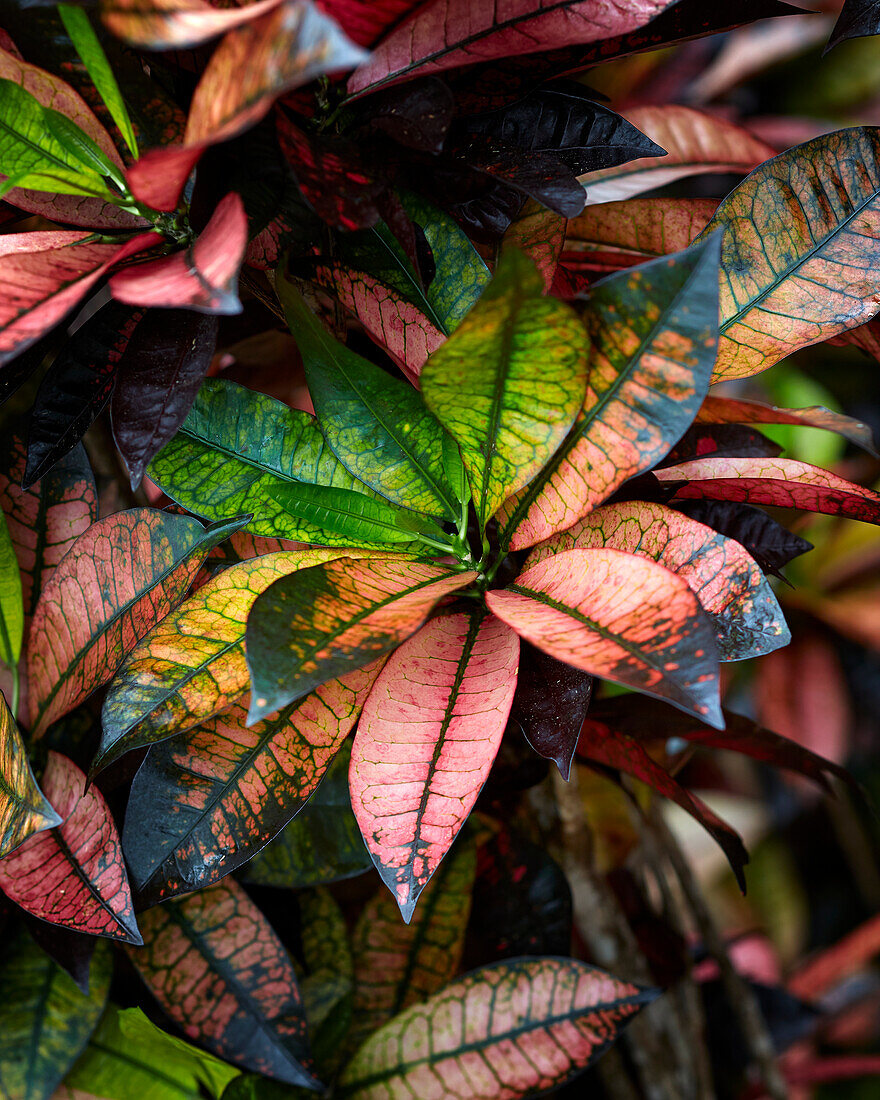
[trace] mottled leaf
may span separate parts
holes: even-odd
[[[23,929],[12,937],[4,937],[4,946],[0,954],[0,978],[5,992],[0,1005],[0,1078],[6,1095],[15,1100],[48,1100],[86,1044],[100,1017],[107,999],[112,969],[112,959],[109,950],[97,950],[92,968],[89,996],[83,995],[69,976],[33,942]]]
[[[46,796],[63,820],[57,828],[31,836],[0,862],[0,890],[29,913],[51,923],[76,931],[136,944],[141,944],[120,844],[111,813],[99,791],[93,786],[86,790],[86,777],[68,758],[50,751],[42,783]]]
[[[326,887],[301,892],[298,897],[302,955],[308,975],[300,983],[316,1063],[322,1072],[333,1073],[344,1055],[344,1044],[348,1034],[352,1011],[353,965],[347,924],[341,908]]]
[[[525,570],[509,588],[485,593],[490,610],[528,640],[552,656],[591,673],[657,697],[665,698],[687,712],[695,713],[712,726],[723,728],[718,692],[718,666],[713,627],[703,613],[698,600],[685,581],[656,562],[618,549],[565,550]]]
[[[553,283],[559,258],[565,242],[567,219],[533,201],[526,204],[519,215],[511,224],[505,234],[504,241],[507,246],[519,249],[534,263],[543,279],[545,292],[549,291]]]
[[[92,525],[75,543],[42,591],[33,619],[27,655],[32,726],[38,737],[51,724],[111,678],[129,650],[173,607],[189,586],[209,549],[241,524],[238,520],[206,529],[195,519],[143,508],[117,513]],[[54,639],[51,648],[42,643],[45,637]]]
[[[278,6],[279,0],[261,0],[241,8],[219,9],[201,0],[102,0],[100,7],[102,20],[111,31],[134,46],[146,49],[179,49],[201,45],[211,39],[243,25]]]
[[[617,248],[649,256],[663,256],[686,249],[707,225],[718,206],[716,200],[696,198],[635,198],[624,201],[589,205],[582,214],[568,222],[565,231],[565,249]]]
[[[340,1094],[358,1100],[376,1100],[392,1096],[423,1096],[430,1090],[440,1094],[452,1092],[463,1100],[496,1100],[500,1089],[510,1098],[537,1095],[572,1079],[612,1043],[627,1022],[657,994],[622,981],[573,959],[522,958],[472,971],[423,1004],[411,1007],[370,1037],[343,1073]]]
[[[263,916],[238,885],[229,878],[214,887],[152,908],[140,917],[146,946],[129,951],[131,960],[164,1010],[188,1037],[229,1062],[290,1084],[314,1088],[318,1085],[309,1068],[310,1060],[302,1003],[292,965],[284,948]]]
[[[706,394],[717,347],[718,302],[716,278],[719,242],[715,237],[703,245],[607,278],[593,290],[584,318],[591,342],[590,371],[585,402],[578,420],[539,478],[516,498],[506,503],[502,512],[504,537],[514,549],[525,548],[574,523],[631,477],[652,467],[671,447],[691,423]]]
[[[248,619],[246,635],[247,662],[253,688],[248,721],[254,722],[310,692],[316,686],[368,663],[401,643],[418,629],[434,605],[444,596],[468,585],[476,576],[475,572],[451,572],[447,567],[389,558],[371,560],[331,562],[279,579],[257,598]]]
[[[0,693],[0,857],[6,856],[34,834],[61,824],[61,819],[35,781],[21,736],[4,698]]]

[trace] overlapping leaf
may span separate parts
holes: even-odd
[[[508,589],[488,591],[485,599],[492,612],[545,652],[588,672],[669,701],[718,728],[723,726],[718,695],[718,667],[713,628],[704,614],[695,595],[684,580],[654,561],[614,549],[565,550],[527,569]]]
[[[228,707],[247,692],[248,676],[244,652],[246,619],[259,594],[284,575],[339,557],[339,551],[307,550],[267,554],[222,571],[153,627],[122,664],[105,698],[102,714],[102,740],[93,767],[100,770],[126,752],[189,730]]]
[[[634,198],[619,202],[605,202],[589,206],[582,214],[568,222],[565,231],[565,250],[579,250],[598,247],[622,249],[646,255],[662,256],[686,249],[707,225],[719,204],[713,200],[696,198]]]
[[[56,829],[31,836],[0,862],[0,890],[33,916],[72,930],[138,944],[142,942],[137,927],[120,844],[113,819],[103,797],[94,786],[85,790],[86,777],[68,758],[51,751],[42,782],[46,795],[63,820]]]
[[[652,992],[613,978],[576,960],[522,958],[473,971],[424,1003],[407,1009],[368,1040],[345,1070],[341,1080],[341,1094],[354,1100],[372,1100],[402,1094],[423,1095],[428,1088],[453,1093],[463,1100],[495,1100],[501,1087],[509,1097],[525,1097],[547,1091],[571,1079],[602,1053],[631,1018],[656,995]],[[412,1044],[413,1035],[424,1036],[424,1044]]]
[[[556,451],[575,417],[583,399],[587,361],[587,340],[578,317],[564,303],[543,296],[543,282],[534,267],[522,254],[512,250],[502,255],[493,280],[465,321],[425,365],[420,380],[426,404],[457,440],[472,488],[478,519],[483,526],[508,496],[524,486]]]
[[[788,644],[791,636],[775,596],[760,569],[740,544],[659,503],[627,502],[600,507],[570,528],[537,547],[526,561],[529,567],[563,550],[603,546],[653,559],[685,580],[713,619],[721,660],[735,660],[761,655]]]
[[[71,978],[38,947],[23,929],[10,939],[5,938],[0,958],[0,976],[5,994],[0,1002],[0,1076],[5,1094],[18,1100],[49,1100],[64,1076],[84,1048],[104,1009],[111,979],[112,961],[109,951],[97,950],[91,971],[90,993],[87,997],[79,991]]]
[[[844,40],[873,35],[880,33],[880,11],[875,0],[844,0],[843,6],[831,34],[827,49],[831,48]]]
[[[182,736],[153,746],[134,780],[127,810],[123,840],[126,855],[141,901],[149,903],[208,885],[240,866],[282,830],[309,798],[356,720],[379,669],[370,665],[317,688],[315,692],[252,728],[246,728],[246,707],[239,705]]]
[[[717,345],[718,304],[716,279],[719,243],[716,237],[705,244],[611,277],[595,288],[584,319],[592,344],[587,397],[577,422],[542,474],[518,497],[506,503],[501,514],[505,538],[514,549],[527,547],[576,522],[629,478],[650,468],[668,451],[692,421],[707,392]]]
[[[414,0],[321,0],[321,7],[346,28],[346,33],[357,43],[366,47],[372,46],[391,28],[416,7]]]
[[[101,0],[101,16],[106,26],[114,33],[134,46],[147,49],[177,49],[198,46],[221,34],[241,26],[278,6],[279,0],[261,0],[244,8],[218,9],[200,0],[172,0]]]
[[[310,1059],[302,1003],[292,965],[284,948],[263,916],[238,885],[229,879],[213,887],[153,908],[140,917],[146,946],[130,950],[130,958],[162,1007],[188,1037],[228,1061],[292,1085],[317,1087],[309,1067]]]
[[[12,670],[16,667],[20,658],[25,624],[21,576],[18,561],[5,517],[0,511],[0,662]]]
[[[237,521],[207,529],[195,519],[145,509],[132,509],[100,520],[76,541],[41,593],[33,619],[27,656],[32,724],[37,735],[112,677],[127,652],[170,610],[186,591],[209,549],[241,524]],[[45,637],[54,640],[51,647],[44,645]]]
[[[529,202],[523,209],[518,218],[511,223],[504,237],[505,244],[520,250],[534,263],[543,279],[545,291],[549,291],[552,286],[558,262],[565,241],[567,221],[563,217],[535,202]]]
[[[0,857],[6,856],[34,834],[61,824],[61,818],[36,783],[21,736],[4,698],[0,693]]]
[[[252,687],[249,721],[257,721],[309,692],[320,684],[369,663],[414,634],[438,600],[470,583],[477,575],[472,572],[454,572],[445,567],[398,559],[376,557],[372,560],[331,562],[279,579],[256,599],[247,623],[246,652]]]

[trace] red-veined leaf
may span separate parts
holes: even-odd
[[[579,177],[587,190],[587,202],[591,204],[626,199],[683,178],[703,174],[734,173],[744,175],[775,154],[775,150],[744,129],[724,120],[688,107],[676,105],[649,105],[626,111],[625,118],[668,152],[665,158],[642,158],[616,167],[594,171]]]
[[[718,661],[713,628],[685,580],[653,561],[615,549],[565,550],[525,570],[508,589],[487,591],[486,601],[491,610],[530,642],[557,658],[593,674],[664,699],[719,728],[724,727],[719,702]]]
[[[572,224],[554,211],[541,206],[531,199],[509,227],[504,238],[505,244],[519,249],[534,263],[544,281],[545,292],[549,292],[553,283],[559,258],[566,239],[566,226]]]
[[[229,878],[214,887],[152,908],[140,917],[145,946],[128,954],[160,1005],[188,1037],[228,1061],[292,1085],[316,1088],[318,1084],[312,1075],[303,1009],[294,971],[284,947],[257,908],[237,884]]]
[[[645,255],[661,256],[684,250],[689,246],[709,222],[718,205],[715,200],[695,198],[639,198],[618,202],[607,202],[588,206],[580,216],[569,220],[565,228],[565,249],[575,251],[600,247],[620,249]]]
[[[591,342],[590,368],[585,403],[575,425],[539,476],[521,493],[506,502],[501,511],[503,536],[515,550],[528,547],[569,526],[590,511],[629,478],[650,468],[670,449],[692,421],[707,391],[717,344],[717,271],[719,243],[717,239],[668,258],[659,259],[612,277],[593,290],[584,319]]]
[[[222,571],[153,627],[122,663],[106,695],[102,712],[102,740],[92,768],[98,771],[126,752],[189,730],[238,701],[248,690],[248,674],[244,653],[245,623],[257,596],[283,575],[343,556],[341,551],[309,549],[261,556]]]
[[[416,631],[435,604],[445,596],[471,583],[477,577],[474,572],[453,573],[447,567],[379,556],[373,560],[329,562],[278,580],[256,599],[247,622],[246,652],[252,687],[249,721],[257,721],[305,694],[323,682],[367,664],[399,644]]]
[[[427,1001],[400,1014],[368,1040],[343,1073],[339,1094],[352,1100],[380,1100],[392,1096],[454,1095],[461,1100],[495,1100],[531,1096],[548,1091],[573,1078],[612,1043],[627,1022],[656,996],[655,992],[621,981],[574,959],[520,958],[473,971]]]
[[[418,898],[466,819],[488,775],[506,725],[515,688],[519,646],[517,635],[498,620],[479,611],[436,617],[391,654],[364,707],[352,751],[350,775],[352,807],[379,874],[394,895],[405,921],[410,921]]]
[[[262,0],[240,7],[219,8],[202,0],[101,0],[100,9],[102,20],[112,32],[133,46],[146,49],[183,49],[200,45],[218,36],[250,22],[278,6],[280,0]]]
[[[856,419],[820,406],[801,408],[782,408],[748,400],[710,396],[705,399],[695,422],[709,424],[724,423],[795,424],[827,429],[836,432],[876,457],[878,445],[870,426]]]
[[[347,34],[355,42],[365,47],[372,46],[417,6],[420,0],[317,0],[318,6],[325,11],[344,27]]]
[[[137,944],[142,942],[137,926],[120,843],[111,813],[99,791],[93,786],[86,790],[86,777],[69,759],[51,751],[42,781],[46,796],[64,821],[55,829],[32,836],[0,861],[0,890],[28,912],[41,919],[77,931]]]
[[[32,727],[36,736],[112,677],[125,655],[183,596],[210,547],[225,538],[239,521],[206,529],[196,519],[140,508],[118,513],[93,524],[74,544],[41,593],[32,622],[27,657]]]
[[[564,550],[606,547],[651,558],[686,581],[712,619],[722,661],[763,655],[789,643],[791,636],[774,593],[755,562],[738,543],[662,504],[636,501],[602,506],[565,531],[537,547],[525,562],[528,568]]]
[[[247,708],[240,704],[182,736],[152,746],[133,783],[127,809],[123,844],[141,904],[148,904],[211,884],[243,864],[287,825],[317,787],[333,757],[352,728],[379,670],[374,665],[319,686],[314,692],[252,728],[246,726]]]
[[[161,240],[155,233],[144,233],[121,245],[93,241],[90,234],[80,231],[40,231],[0,236],[0,367],[28,347],[62,320],[67,314],[109,268],[124,259],[158,244]]]
[[[110,289],[115,299],[129,304],[191,309],[212,314],[236,314],[242,309],[237,293],[238,276],[247,243],[247,219],[241,197],[232,191],[221,201],[204,230],[193,244],[183,251],[129,267],[113,275],[110,280]]]
[[[592,0],[512,0],[501,8],[493,5],[475,7],[466,0],[429,0],[386,36],[348,83],[350,92],[364,92],[404,80],[480,62],[584,44],[620,35],[646,24],[669,5],[670,0],[624,0],[614,3]]]
[[[677,498],[727,500],[779,507],[796,508],[832,515],[839,515],[880,525],[880,495],[818,467],[789,459],[705,458],[654,471],[660,482],[684,482],[677,489]]]
[[[4,697],[0,693],[0,857],[6,856],[33,835],[61,824],[62,820],[36,783],[20,733]]]
[[[631,737],[588,716],[583,726],[577,750],[578,758],[621,771],[644,782],[659,794],[673,801],[698,821],[713,837],[725,853],[742,891],[745,892],[744,866],[749,862],[749,856],[738,834],[697,797],[683,787],[659,764],[650,756],[642,745]]]

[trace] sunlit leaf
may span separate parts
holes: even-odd
[[[6,856],[34,834],[61,824],[61,818],[36,783],[21,736],[4,698],[0,693],[0,857]]]
[[[411,543],[421,533],[441,540],[445,538],[441,529],[424,517],[397,508],[383,500],[367,496],[363,493],[346,489],[304,484],[296,485],[288,484],[271,491],[271,495],[289,514],[345,539],[353,546],[377,544]]]

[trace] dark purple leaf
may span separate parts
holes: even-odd
[[[830,37],[826,52],[844,40],[880,34],[880,0],[845,0],[842,9]]]
[[[780,446],[750,426],[739,424],[697,424],[689,429],[658,466],[671,466],[696,458],[711,456],[720,457],[753,457],[778,456],[782,450]]]
[[[355,110],[362,110],[363,127],[384,134],[398,144],[421,152],[440,153],[455,113],[456,105],[452,93],[446,84],[434,77],[427,77],[414,82],[394,87],[372,97],[362,105],[355,103]]]
[[[811,543],[788,530],[760,509],[739,502],[696,499],[675,501],[673,507],[691,518],[712,528],[721,534],[731,538],[742,544],[764,572],[775,575],[787,564],[797,557],[813,548]]]

